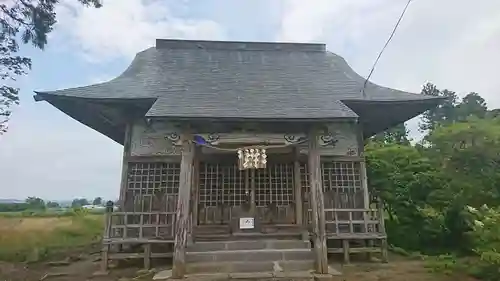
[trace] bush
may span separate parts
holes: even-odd
[[[472,264],[470,273],[484,280],[500,280],[500,213],[500,208],[490,208],[485,205],[478,209],[468,207],[469,215],[470,213],[469,222],[472,230],[469,234],[473,245],[473,251],[477,256],[474,263]]]

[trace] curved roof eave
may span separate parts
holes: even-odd
[[[140,115],[144,115],[154,102],[154,99],[138,99],[123,101],[112,99],[101,99],[85,98],[70,96],[64,96],[50,93],[36,92],[34,96],[35,101],[45,101],[58,109],[77,121],[89,127],[110,138],[120,144],[123,144],[126,124],[129,118],[133,118],[134,114]]]

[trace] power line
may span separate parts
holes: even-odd
[[[373,73],[376,66],[381,56],[392,39],[397,29],[409,6],[409,4],[414,0],[408,0],[408,1],[405,6],[390,36],[383,47],[375,61],[371,69],[369,74],[365,80],[363,87],[362,92],[363,97],[366,97],[365,90],[368,82],[370,78]]]

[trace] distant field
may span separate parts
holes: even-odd
[[[60,209],[49,209],[41,211],[42,210],[28,210],[16,212],[0,212],[0,218],[3,217],[50,217],[71,216],[75,216],[79,212],[72,209],[66,209],[62,208]],[[83,211],[86,213],[93,214],[100,214],[105,213],[103,209],[93,209]]]
[[[58,213],[34,213],[29,215],[24,212],[14,213],[0,213],[0,260],[7,261],[37,261],[50,257],[51,255],[90,245],[95,242],[98,242],[103,229],[103,215],[84,212],[69,212],[57,214]]]

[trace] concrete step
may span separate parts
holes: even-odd
[[[264,249],[260,250],[228,250],[205,252],[186,252],[186,260],[188,263],[207,262],[237,262],[278,261],[309,261],[314,259],[314,255],[311,249]]]
[[[282,272],[305,271],[312,270],[314,266],[314,261],[265,261],[243,262],[234,261],[232,262],[209,262],[191,263],[187,263],[186,268],[188,274],[194,274],[225,273],[242,273],[265,272]]]
[[[188,246],[187,252],[206,252],[228,250],[249,250],[272,249],[311,249],[310,241],[292,240],[238,240],[236,241],[220,241],[200,242],[196,242],[193,244]]]

